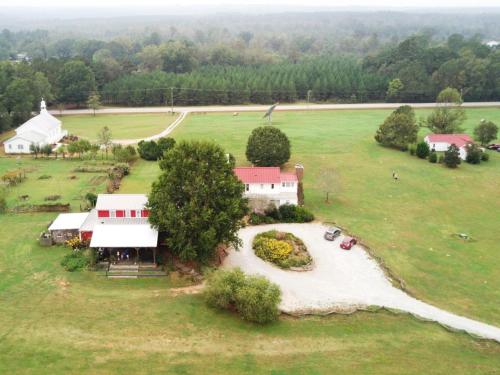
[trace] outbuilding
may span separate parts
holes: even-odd
[[[88,217],[89,213],[85,212],[86,213],[64,213],[59,215],[51,224],[48,229],[51,235],[53,243],[60,244],[64,244],[66,241],[79,236],[79,231],[82,225]]]

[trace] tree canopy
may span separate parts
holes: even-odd
[[[477,141],[479,141],[483,146],[494,140],[498,138],[498,126],[491,121],[482,120],[479,125],[475,127],[474,132],[474,136]]]
[[[448,134],[459,133],[463,131],[461,126],[466,118],[466,114],[462,107],[461,109],[462,99],[461,95],[456,89],[450,88],[446,88],[439,93],[437,100],[438,107],[427,117],[427,125],[431,131],[437,134]]]
[[[273,126],[266,126],[255,128],[250,135],[247,143],[246,154],[248,161],[257,166],[269,167],[270,166],[280,166],[287,162],[290,158],[290,143],[287,136],[279,129]]]
[[[409,144],[416,142],[419,128],[416,122],[414,110],[409,106],[401,106],[389,115],[380,126],[375,135],[375,140],[382,145],[393,147],[404,150],[408,147]]]
[[[195,260],[201,262],[207,262],[213,258],[218,244],[223,243],[239,246],[239,240],[237,234],[242,225],[241,221],[247,210],[247,201],[242,198],[244,186],[233,173],[234,162],[221,147],[213,143],[192,141],[194,142],[181,142],[165,154],[164,158],[160,162],[161,174],[157,181],[153,183],[152,190],[149,196],[150,222],[158,229],[166,234],[166,243],[171,252],[184,260]]]

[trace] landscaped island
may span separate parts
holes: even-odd
[[[262,259],[270,262],[284,269],[297,268],[308,269],[312,262],[312,259],[309,254],[305,245],[302,240],[290,233],[272,230],[258,234],[254,239],[252,246],[256,255]]]

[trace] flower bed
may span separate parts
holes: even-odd
[[[270,262],[284,269],[296,269],[294,270],[308,269],[312,262],[312,258],[310,256],[304,243],[297,237],[290,233],[276,231],[272,230],[273,231],[264,232],[259,234],[254,238],[252,247],[256,255],[262,259]]]

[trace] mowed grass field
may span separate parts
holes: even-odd
[[[302,163],[305,168],[304,186],[306,206],[313,211],[319,220],[336,223],[364,241],[399,276],[405,281],[408,289],[413,295],[435,305],[469,317],[500,325],[500,230],[500,153],[490,152],[491,161],[475,166],[464,163],[456,171],[413,157],[406,153],[379,146],[373,139],[377,127],[391,111],[385,110],[278,112],[273,115],[273,124],[287,133],[292,145],[292,157],[286,168],[293,168],[294,163]],[[191,115],[172,134],[177,139],[204,139],[219,143],[229,152],[234,154],[239,165],[247,165],[245,154],[246,141],[253,128],[265,124],[261,113],[241,113],[236,117],[225,114]],[[500,109],[467,109],[466,131],[470,134],[483,117],[500,125]],[[473,240],[466,242],[458,238],[457,233],[467,233]],[[392,178],[392,170],[399,172],[400,180],[396,183]],[[429,110],[416,111],[418,117],[427,116]],[[331,203],[325,204],[326,191],[330,191]]]
[[[70,250],[62,247],[42,248],[37,245],[35,237],[55,215],[51,214],[35,214],[15,215],[0,215],[0,317],[0,374],[126,374],[130,373],[205,374],[320,374],[342,373],[395,374],[449,373],[458,374],[493,374],[500,367],[500,346],[490,341],[478,341],[464,334],[448,332],[436,324],[421,322],[408,316],[384,312],[297,319],[283,317],[276,323],[264,327],[247,323],[230,313],[220,312],[207,308],[199,295],[173,295],[170,290],[180,285],[169,279],[141,280],[109,280],[92,272],[67,273],[60,267],[59,262]]]
[[[456,374],[494,374],[500,367],[500,345],[489,341],[476,340],[465,334],[449,332],[435,324],[422,322],[408,316],[383,312],[296,319],[284,316],[276,323],[262,327],[244,322],[235,315],[208,309],[199,295],[175,295],[170,289],[186,284],[174,278],[147,280],[109,280],[93,272],[66,273],[60,265],[61,258],[71,250],[63,247],[42,248],[36,242],[37,237],[57,214],[0,214],[0,374],[126,373],[213,374],[319,374],[342,373],[391,374],[451,373]],[[390,247],[387,237],[408,236],[410,221],[418,234],[423,230],[417,219],[381,224],[378,212],[390,212],[383,217],[396,221],[416,202],[405,202],[420,193],[427,199],[437,190],[427,181],[408,188],[407,173],[421,169],[420,176],[438,172],[447,181],[453,181],[452,176],[473,174],[482,192],[474,200],[466,179],[460,179],[467,206],[492,192],[499,193],[484,181],[498,181],[499,158],[494,154],[488,164],[451,171],[372,144],[372,134],[384,111],[363,112],[277,113],[275,122],[287,132],[294,148],[291,164],[300,160],[306,167],[306,198],[308,206],[322,219],[340,222],[356,234],[378,232],[362,236],[421,297],[440,306],[498,324],[497,296],[498,280],[493,269],[499,265],[494,256],[499,250],[491,244],[499,234],[495,230],[485,240],[476,234],[495,227],[498,217],[492,213],[499,203],[494,196],[478,204],[477,211],[468,208],[474,215],[466,222],[475,241],[419,253],[418,249],[427,245],[427,239],[414,237],[415,244]],[[34,160],[24,157],[21,162],[34,168],[25,182],[7,193],[9,205],[25,190],[37,201],[61,187],[64,200],[70,200],[74,209],[87,189],[104,192],[104,185],[91,184],[92,174],[79,173],[77,180],[67,178],[81,162]],[[216,140],[236,155],[239,163],[244,164],[244,149],[249,132],[261,123],[260,114],[241,114],[237,117],[219,114],[190,116],[173,135],[178,139],[204,138]],[[147,192],[159,171],[156,163],[137,160],[119,192]],[[331,166],[339,177],[331,205],[323,205],[323,191],[316,186],[321,179],[320,164]],[[463,261],[480,267],[475,276],[488,277],[487,289],[470,287],[481,295],[470,295],[466,287],[472,280],[466,264],[457,264],[457,253],[469,255]],[[425,219],[439,226],[451,224],[447,199],[455,199],[445,192],[435,199],[445,210],[439,220]],[[16,168],[16,159],[0,158],[1,171]],[[367,182],[350,187],[351,181],[364,181],[355,174],[358,167],[367,175]],[[425,285],[430,280],[437,280],[435,289],[444,288],[445,299]],[[401,176],[401,185],[393,185],[390,168],[397,168]],[[370,188],[378,190],[381,196],[371,202]],[[36,180],[41,173],[53,175],[50,180]],[[459,302],[465,299],[472,301],[470,310]],[[486,116],[488,111],[476,111],[474,117]],[[416,271],[417,275],[410,279],[405,273]],[[378,178],[376,172],[381,170],[388,175]],[[454,250],[453,258],[441,253]],[[389,193],[399,204],[390,204]],[[474,221],[485,214],[485,222]],[[439,262],[427,257],[435,253]],[[303,129],[304,123],[311,128],[310,133]],[[338,141],[351,147],[336,146]],[[430,242],[440,237],[433,233]],[[363,127],[349,132],[349,127]],[[450,273],[458,276],[447,280]],[[377,162],[383,158],[386,165]],[[492,274],[480,272],[483,268]]]
[[[96,116],[88,115],[72,115],[59,117],[63,124],[63,128],[68,130],[69,133],[95,141],[99,132],[104,126],[108,126],[111,131],[113,139],[139,139],[151,136],[159,133],[170,125],[176,117],[169,114],[97,114]]]

